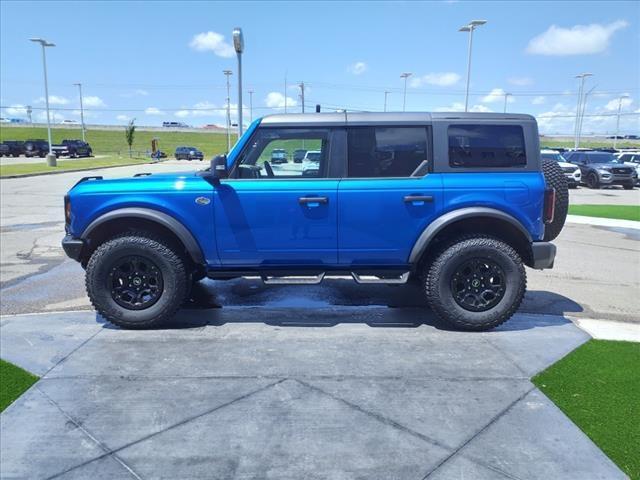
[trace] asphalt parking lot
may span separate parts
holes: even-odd
[[[63,256],[59,243],[63,233],[62,195],[78,178],[88,175],[123,176],[142,171],[163,172],[202,166],[172,161],[157,164],[38,177],[0,180],[2,245],[0,275],[2,357],[44,377],[2,415],[1,477],[12,478],[601,478],[624,478],[617,468],[549,401],[530,383],[529,378],[590,338],[571,322],[581,317],[639,323],[640,231],[569,223],[556,242],[559,253],[553,271],[529,271],[528,292],[519,314],[496,331],[478,334],[449,331],[425,309],[420,290],[411,286],[365,286],[338,279],[316,286],[266,286],[254,279],[202,283],[197,291],[209,308],[193,305],[182,310],[168,329],[143,332],[123,331],[106,324],[89,309],[81,268]],[[570,191],[573,203],[640,203],[640,191],[606,190],[596,192],[583,189]]]

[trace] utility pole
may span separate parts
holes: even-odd
[[[504,98],[504,112],[502,113],[506,113],[507,109],[507,105],[508,97],[512,95],[511,93],[506,93],[505,91]]]
[[[287,72],[285,72],[284,85],[284,113],[287,113]]]
[[[236,27],[233,31],[234,48],[237,54],[238,92],[238,105],[237,109],[238,121],[238,138],[242,137],[243,129],[243,119],[242,88],[242,54],[244,50],[244,37],[241,28]]]
[[[32,126],[33,123],[32,118],[32,111],[33,113],[32,107],[31,105],[27,105],[26,113],[27,113],[28,118],[29,122]]]
[[[52,140],[50,120],[50,112],[49,103],[48,84],[46,62],[46,55],[45,51],[46,47],[53,47],[56,45],[41,38],[31,38],[30,41],[41,44],[42,50],[42,57],[44,77],[45,95],[47,122],[47,127],[49,150],[47,157],[47,162],[48,166],[57,166],[57,160],[52,150]]]
[[[410,72],[406,72],[399,75],[401,76],[399,77],[404,79],[404,84],[403,103],[403,112],[405,111],[406,107],[406,95],[407,83],[407,79],[413,74]]]
[[[460,32],[469,32],[468,56],[467,75],[466,89],[465,100],[465,112],[469,111],[468,110],[469,88],[470,82],[471,63],[472,49],[473,33],[475,29],[479,26],[486,24],[486,20],[472,20],[469,24],[464,26],[459,29]]]
[[[386,112],[387,110],[387,97],[390,92],[389,91],[385,91],[384,94],[384,110],[382,111]]]
[[[588,97],[593,91],[597,86],[597,85],[593,87],[585,94],[584,95],[584,99],[582,105],[578,130],[578,145],[580,144],[583,121],[587,103]]]
[[[249,94],[250,112],[250,122],[253,122],[252,102],[252,100],[254,91],[253,90],[249,90],[248,92]]]
[[[227,137],[227,154],[231,148],[230,127],[231,129],[230,105],[230,75],[232,75],[232,70],[223,70],[223,73],[226,77],[227,99],[226,97],[226,115]]]
[[[618,135],[619,133],[619,127],[621,111],[622,103],[623,99],[628,98],[630,97],[627,95],[623,95],[619,97],[619,101],[617,113],[617,118],[616,127],[613,144],[613,148],[616,149]]]
[[[304,82],[301,82],[299,85],[301,93],[300,94],[302,106],[302,113],[305,113],[305,87]]]
[[[74,83],[75,86],[78,86],[79,90],[80,108],[81,119],[82,137],[82,141],[85,142],[85,127],[83,111],[83,103],[82,88],[82,84],[80,83]]]
[[[578,93],[578,97],[576,113],[576,117],[574,133],[574,148],[578,149],[579,145],[579,131],[581,127],[581,109],[583,98],[584,84],[585,78],[593,75],[590,73],[581,73],[583,74],[576,75],[575,78],[580,78],[581,80],[579,89]]]

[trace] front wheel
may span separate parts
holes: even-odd
[[[509,245],[500,240],[490,237],[479,236],[459,238],[441,251],[427,268],[424,284],[427,300],[436,315],[454,327],[465,330],[480,331],[491,329],[507,321],[517,310],[523,298],[526,287],[526,274],[522,260],[516,251]]]
[[[624,184],[623,187],[625,190],[630,190],[634,189],[634,184],[632,183],[630,184]]]
[[[590,189],[598,189],[601,187],[600,186],[598,178],[595,173],[590,173],[587,177],[586,181],[587,185]]]
[[[190,288],[189,276],[183,259],[174,248],[160,239],[146,234],[127,234],[107,241],[98,247],[91,256],[86,268],[86,287],[88,295],[97,312],[110,322],[123,328],[153,328],[161,325],[173,316],[183,302]]]

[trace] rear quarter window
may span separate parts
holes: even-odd
[[[448,142],[449,164],[451,168],[501,168],[524,167],[527,163],[524,134],[522,127],[518,125],[468,125],[460,124],[448,126]]]

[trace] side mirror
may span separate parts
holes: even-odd
[[[218,184],[220,179],[228,177],[227,163],[227,159],[226,155],[222,154],[216,156],[211,160],[209,174],[208,176],[212,179],[214,183]]]

